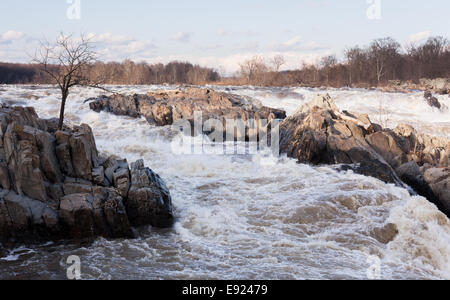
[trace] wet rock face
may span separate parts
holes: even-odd
[[[434,168],[441,170],[448,170],[450,151],[450,140],[443,138],[438,138],[420,134],[408,125],[400,125],[394,130],[384,129],[380,126],[371,122],[367,115],[339,111],[329,95],[316,97],[312,102],[301,107],[290,117],[284,120],[280,125],[280,151],[304,163],[323,164],[345,164],[342,169],[351,169],[358,173],[402,186],[406,183],[411,186],[420,194],[436,204],[449,215],[450,209],[447,198],[448,192],[448,180],[443,176],[436,178],[432,176],[425,176],[427,169]]]
[[[420,90],[425,91],[431,91],[438,94],[445,95],[450,93],[450,78],[438,78],[434,79],[420,79],[418,83],[414,83],[410,81],[403,82],[397,80],[389,81],[388,85],[379,89],[388,92],[404,92],[408,93],[412,91]]]
[[[131,186],[126,203],[127,210],[133,225],[138,226],[145,224],[150,220],[152,226],[157,227],[170,227],[174,220],[172,209],[171,211],[172,201],[169,190],[163,180],[158,175],[148,168],[145,169],[143,159],[131,164]]]
[[[429,185],[431,189],[436,196],[439,200],[441,204],[447,212],[450,212],[450,168],[429,168],[424,172],[424,176],[425,180]]]
[[[428,89],[443,95],[449,93],[450,89],[450,78],[437,78],[435,79],[421,79],[420,82],[423,88]]]
[[[191,88],[186,88],[175,91],[149,93],[146,95],[134,95],[130,96],[120,95],[114,95],[109,97],[103,96],[93,100],[90,104],[90,108],[97,112],[104,111],[119,115],[124,115],[137,118],[142,116],[146,118],[149,123],[159,126],[171,125],[175,122],[181,120],[186,120],[193,121],[195,111],[202,112],[203,121],[213,118],[221,120],[226,119],[240,119],[244,121],[252,119],[262,119],[270,121],[274,119],[283,119],[287,116],[284,111],[265,107],[253,100],[245,97],[219,92],[209,89],[195,88]]]
[[[91,127],[83,125],[61,131],[55,131],[52,120],[40,120],[32,108],[12,107],[0,107],[0,239],[29,240],[67,238],[92,238],[98,236],[116,238],[133,236],[131,225],[149,225],[165,227],[171,226],[174,222],[170,193],[161,178],[143,165],[143,161],[137,162],[139,172],[144,172],[133,179],[127,161],[116,157],[104,159],[99,157]],[[146,180],[142,174],[148,175]]]
[[[424,95],[424,97],[427,102],[429,106],[434,107],[438,109],[441,109],[441,104],[437,98],[433,96],[431,92],[430,91],[426,91]]]
[[[360,115],[347,112],[341,113],[328,95],[317,97],[310,103],[302,107],[292,116],[283,121],[280,125],[280,151],[287,154],[303,163],[324,164],[348,164],[359,165],[354,169],[365,175],[381,178],[390,183],[401,183],[391,167],[379,153],[371,147],[365,136],[372,134],[380,134],[374,132],[374,127],[370,122],[367,115]]]

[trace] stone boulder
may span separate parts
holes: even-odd
[[[400,184],[401,182],[388,162],[374,149],[370,145],[365,137],[374,132],[372,124],[368,124],[368,117],[349,113],[340,113],[329,95],[316,97],[308,104],[301,107],[290,117],[284,120],[280,125],[280,151],[291,157],[296,158],[302,163],[325,164],[346,164],[354,166],[347,166],[362,174],[379,178],[387,182]]]
[[[122,95],[102,96],[96,99],[88,99],[91,109],[97,112],[105,111],[118,115],[124,115],[136,118],[143,117],[152,125],[161,126],[172,125],[178,121],[182,120],[186,120],[192,123],[194,120],[194,112],[202,112],[202,116],[203,120],[216,119],[220,120],[226,129],[226,119],[238,119],[245,122],[249,120],[267,120],[268,124],[272,119],[283,119],[287,116],[284,111],[270,108],[262,106],[258,101],[243,96],[239,96],[222,92],[218,92],[211,89],[192,87],[187,87],[172,91],[151,92],[146,95]]]
[[[130,220],[134,226],[139,226],[145,224],[150,220],[150,224],[155,227],[168,227],[172,225],[174,221],[174,217],[172,209],[172,200],[168,189],[165,183],[158,175],[148,168],[145,168],[143,160],[139,160],[131,165],[131,187],[126,201],[126,205]]]
[[[280,152],[297,159],[301,163],[324,164],[343,164],[339,169],[346,170],[350,169],[360,174],[377,178],[388,183],[393,183],[403,187],[411,186],[415,191],[437,205],[441,210],[450,215],[450,210],[445,208],[447,204],[448,186],[447,177],[434,177],[423,173],[431,167],[440,170],[447,170],[449,165],[450,143],[448,139],[429,136],[417,133],[415,129],[408,125],[401,124],[394,130],[384,129],[380,126],[371,122],[367,115],[349,112],[340,112],[329,95],[316,97],[309,103],[299,108],[295,113],[280,124]]]
[[[51,238],[60,235],[59,216],[56,210],[43,202],[29,198],[25,196],[21,196],[12,191],[0,190],[0,239],[20,239],[24,238],[33,240],[37,236],[44,238]]]
[[[450,168],[429,168],[424,171],[424,178],[427,183],[430,187],[434,194],[439,200],[439,201],[444,208],[447,213],[450,212]]]
[[[92,130],[87,124],[71,128],[65,127],[63,131],[56,130],[53,120],[41,120],[32,108],[12,107],[1,106],[0,111],[0,239],[9,239],[29,241],[36,240],[69,238],[81,239],[102,236],[110,238],[133,237],[132,226],[152,225],[159,227],[170,227],[174,220],[170,193],[161,178],[148,168],[144,168],[142,160],[136,163],[132,173],[126,160],[115,157],[103,158],[99,156]]]
[[[440,94],[448,94],[450,90],[450,78],[437,78],[435,79],[420,79],[420,84],[423,89],[430,90]]]
[[[426,91],[424,95],[424,97],[427,102],[429,106],[434,107],[438,109],[441,109],[441,104],[437,98],[433,96],[431,92],[430,91]]]

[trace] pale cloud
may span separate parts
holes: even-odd
[[[135,39],[131,36],[121,35],[115,35],[111,33],[103,33],[101,34],[91,33],[86,36],[90,41],[96,44],[96,48],[98,53],[99,53],[100,59],[108,61],[119,60],[132,57],[132,58],[149,57],[151,50],[155,49],[156,47],[152,42],[148,41],[143,41]]]
[[[420,32],[410,35],[408,38],[408,42],[413,43],[417,43],[425,40],[431,37],[432,33],[431,31],[422,31],[424,32]]]
[[[295,37],[281,44],[282,46],[287,47],[292,47],[300,45],[300,44],[302,40],[301,36],[295,36]]]
[[[309,42],[304,42],[301,36],[296,36],[284,42],[280,43],[276,43],[272,44],[272,48],[277,51],[285,52],[294,51],[311,51],[328,50],[328,48],[321,45],[316,42],[313,41]]]
[[[123,35],[114,35],[110,33],[106,33],[100,34],[91,33],[86,37],[89,39],[93,42],[101,43],[116,44],[120,44],[127,43],[135,41],[136,40],[132,37]]]
[[[143,41],[133,41],[135,42],[128,43],[124,45],[121,45],[113,46],[112,49],[122,54],[133,54],[140,53],[147,50],[155,48],[155,47],[152,43]]]
[[[181,42],[189,42],[192,36],[192,34],[191,33],[183,32],[177,32],[172,38],[173,40]]]
[[[25,35],[23,32],[20,32],[11,30],[4,33],[0,36],[0,42],[9,42],[22,39]]]
[[[302,48],[304,50],[314,51],[321,50],[327,50],[328,48],[321,45],[316,42],[313,41],[313,42],[306,43]]]

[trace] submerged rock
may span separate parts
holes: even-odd
[[[280,152],[297,159],[302,163],[325,164],[345,164],[340,168],[346,170],[351,169],[360,174],[377,178],[385,182],[405,186],[404,182],[414,188],[416,192],[434,202],[446,213],[450,216],[450,208],[447,196],[449,191],[447,177],[424,175],[424,172],[433,167],[444,172],[449,165],[450,143],[448,139],[419,134],[410,125],[399,125],[395,130],[385,129],[378,125],[371,122],[367,115],[347,112],[340,112],[329,95],[316,97],[309,103],[299,108],[295,113],[280,124]]]
[[[172,226],[174,219],[170,194],[162,179],[149,169],[144,169],[142,160],[137,163],[147,176],[146,180],[141,176],[133,182],[128,164],[125,160],[114,157],[103,159],[99,157],[92,131],[88,125],[77,126],[71,129],[67,128],[63,131],[55,131],[52,120],[46,121],[39,118],[32,108],[12,107],[2,106],[0,110],[0,239],[29,240],[69,238],[90,238],[101,236],[113,238],[124,237],[132,237],[131,225],[150,225],[164,227]],[[136,196],[136,189],[147,191],[144,197]],[[147,209],[136,213],[134,207]]]
[[[424,95],[424,97],[426,100],[429,106],[434,107],[438,109],[441,109],[441,104],[437,98],[433,96],[431,92],[430,91],[426,91]]]

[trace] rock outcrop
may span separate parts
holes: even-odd
[[[131,226],[150,225],[161,227],[171,226],[174,221],[170,194],[164,182],[148,168],[144,168],[143,161],[134,162],[131,172],[126,160],[114,157],[102,158],[98,153],[91,128],[87,124],[58,131],[54,120],[39,119],[33,108],[11,107],[1,106],[0,111],[0,239],[29,240],[71,238],[79,239],[100,236],[111,238],[132,237],[133,233]]]
[[[424,78],[419,80],[420,81],[415,83],[411,81],[407,81],[403,82],[399,80],[395,80],[389,81],[387,85],[379,88],[381,90],[387,92],[399,92],[406,93],[419,90],[424,91],[428,91],[442,95],[450,94],[450,78],[446,78],[426,79]]]
[[[429,106],[434,107],[438,109],[441,109],[441,104],[437,98],[433,96],[431,92],[430,91],[426,91],[424,94],[424,97],[427,102]]]
[[[437,78],[435,79],[420,79],[420,84],[423,88],[427,90],[431,90],[435,92],[443,95],[448,94],[450,93],[450,78]]]
[[[444,203],[448,203],[448,190],[450,143],[448,139],[419,134],[410,125],[399,125],[395,130],[385,129],[371,121],[367,115],[348,112],[340,112],[330,97],[330,95],[316,97],[312,102],[299,108],[295,113],[280,124],[280,151],[304,163],[323,164],[343,164],[342,169],[352,169],[356,172],[364,175],[374,177],[388,183],[394,183],[403,187],[405,182],[419,193],[438,205],[449,216],[450,210]],[[430,172],[439,174],[443,176],[427,176]]]
[[[161,126],[171,125],[180,120],[194,121],[194,112],[202,112],[202,116],[203,120],[214,119],[219,119],[224,124],[226,119],[239,119],[245,121],[252,119],[258,120],[263,119],[269,122],[274,119],[283,119],[287,116],[284,111],[265,107],[253,99],[241,96],[215,91],[211,89],[191,87],[187,87],[174,91],[151,92],[146,95],[132,95],[128,96],[122,95],[102,96],[95,99],[89,99],[91,109],[97,112],[105,111],[118,115],[124,115],[137,118],[140,117],[145,117],[150,124]]]

